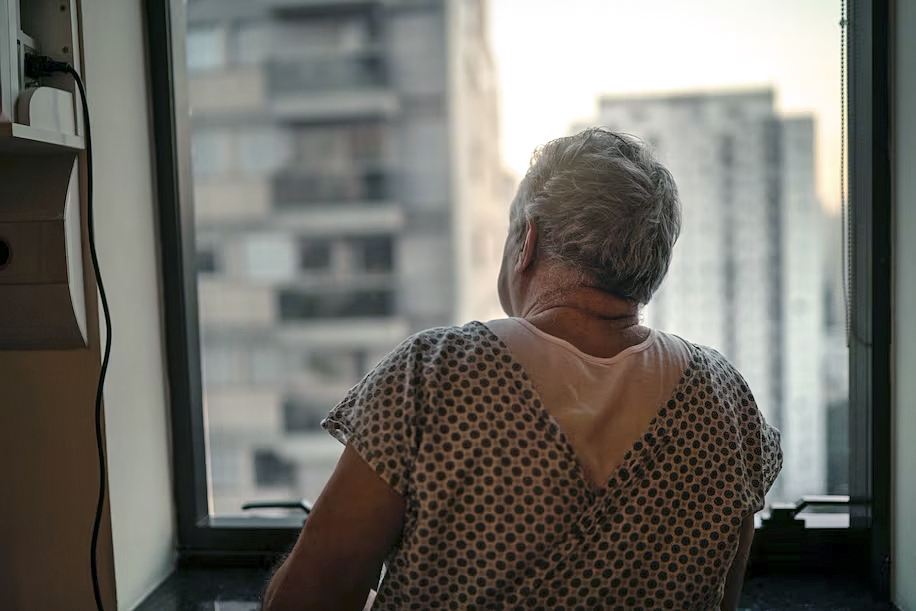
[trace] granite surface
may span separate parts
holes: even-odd
[[[135,611],[257,611],[258,599],[270,574],[267,569],[205,569],[178,569],[138,607]],[[892,611],[893,605],[874,601],[865,586],[853,580],[835,578],[770,576],[753,578],[745,586],[739,609],[751,611],[777,610],[783,611]]]

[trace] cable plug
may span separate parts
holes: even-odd
[[[55,60],[45,56],[27,53],[25,57],[24,67],[25,75],[29,78],[37,78],[43,76],[47,76],[56,73],[63,73],[71,71],[71,67],[68,63]]]

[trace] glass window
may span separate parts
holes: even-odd
[[[793,501],[805,494],[848,492],[847,443],[848,388],[839,217],[839,13],[836,5],[774,0],[762,14],[739,3],[583,1],[557,12],[554,3],[504,0],[481,3],[345,3],[333,10],[245,9],[243,3],[188,0],[188,87],[217,91],[227,104],[200,103],[190,109],[194,195],[207,214],[198,214],[199,320],[206,403],[216,395],[251,414],[207,431],[210,463],[236,456],[233,468],[210,467],[211,477],[221,482],[210,491],[218,515],[240,513],[240,500],[275,498],[278,485],[295,495],[318,489],[341,449],[316,428],[321,416],[385,353],[414,331],[500,315],[495,287],[509,202],[536,146],[574,130],[598,125],[639,136],[652,145],[675,176],[684,206],[683,230],[666,281],[644,311],[645,323],[721,350],[743,372],[767,418],[782,430],[786,463],[769,501]],[[639,61],[608,63],[608,57],[629,57],[639,48]],[[647,35],[666,43],[646,45]]]
[[[387,317],[394,314],[394,302],[392,290],[363,290],[324,292],[305,291],[293,289],[281,289],[279,293],[279,315],[282,320],[289,321],[317,319],[340,319],[364,317]]]
[[[328,271],[331,266],[331,242],[327,239],[321,239],[305,238],[299,240],[299,269],[306,271]]]
[[[229,132],[213,130],[200,130],[192,140],[192,164],[196,176],[204,178],[229,175],[232,168],[232,145]]]
[[[275,34],[275,25],[269,22],[252,19],[250,22],[240,21],[234,29],[234,39],[231,45],[231,52],[234,62],[238,66],[255,66],[263,63],[270,57],[273,46],[273,38]]]
[[[394,253],[393,240],[391,236],[371,236],[351,239],[350,243],[353,251],[353,263],[355,271],[362,272],[391,272],[394,268]]]
[[[282,233],[268,234],[252,233],[244,243],[245,267],[247,277],[253,280],[272,281],[292,279],[296,274],[296,260],[295,241],[293,237]]]
[[[286,378],[285,371],[285,362],[281,355],[280,350],[275,347],[252,348],[248,353],[251,384],[277,386],[283,384]]]
[[[197,272],[203,274],[219,272],[220,264],[218,257],[217,252],[215,247],[208,247],[199,245],[197,253]]]
[[[272,173],[285,168],[288,164],[291,154],[290,134],[271,128],[241,130],[238,134],[238,168],[241,173],[246,174],[263,175]]]
[[[320,384],[342,384],[351,386],[357,382],[367,370],[368,357],[365,350],[331,349],[320,350],[305,354],[302,361],[303,371],[310,376],[318,379]]]
[[[256,485],[260,487],[289,487],[294,485],[296,480],[296,465],[291,461],[286,459],[270,448],[255,449],[253,459]]]
[[[189,27],[187,37],[188,69],[194,71],[203,71],[223,68],[227,62],[227,52],[225,30],[218,25],[209,24],[196,27]]]
[[[236,489],[241,482],[241,467],[239,463],[241,456],[238,452],[231,448],[211,447],[210,451],[213,458],[209,463],[210,471],[210,476],[213,487],[218,490],[224,489],[230,491]]]
[[[225,386],[237,381],[240,371],[238,365],[237,355],[234,350],[223,347],[211,346],[205,352],[202,357],[203,363],[204,382],[209,387]]]
[[[316,405],[297,399],[288,399],[284,404],[284,430],[288,433],[293,433],[314,432],[321,431],[320,422],[327,416],[328,410],[328,406],[324,405]]]

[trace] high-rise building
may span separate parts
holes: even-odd
[[[826,492],[826,403],[823,388],[824,311],[821,236],[823,214],[815,193],[813,117],[805,115],[786,117],[777,114],[772,89],[602,98],[594,124],[637,135],[654,147],[677,181],[683,206],[683,228],[667,278],[645,311],[647,324],[719,349],[745,376],[766,418],[781,430],[785,461],[783,470],[770,499],[792,501],[805,494]]]
[[[321,419],[379,358],[414,331],[492,314],[499,307],[494,286],[509,197],[499,155],[496,83],[487,42],[483,0],[262,0],[258,1],[188,0],[187,34],[199,295],[211,493],[214,514],[236,513],[247,499],[317,496],[340,454],[341,446],[318,427]]]

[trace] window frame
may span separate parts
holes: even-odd
[[[847,114],[849,141],[849,346],[850,523],[851,545],[859,557],[868,559],[863,569],[875,595],[884,600],[890,600],[891,498],[892,387],[891,382],[892,304],[892,220],[890,130],[891,51],[890,0],[849,0],[847,72],[848,76]]]
[[[277,554],[288,550],[295,541],[302,521],[294,519],[238,518],[211,517],[209,513],[200,336],[194,262],[196,247],[192,194],[190,131],[188,108],[187,68],[185,64],[184,12],[181,0],[150,0],[146,5],[148,60],[157,193],[161,274],[170,401],[173,461],[173,482],[177,519],[177,549],[180,562],[206,562],[208,558],[234,563],[264,563]]]
[[[889,600],[890,500],[890,474],[891,208],[890,196],[888,35],[889,0],[849,0],[847,71],[849,76],[848,111],[850,198],[850,329],[850,529],[794,530],[787,532],[758,531],[756,565],[811,570],[805,550],[851,559],[868,557],[867,567],[855,561],[846,570],[861,571],[878,597]],[[161,270],[171,413],[175,502],[177,511],[179,559],[182,563],[231,564],[262,564],[287,551],[296,539],[302,519],[234,518],[210,517],[208,507],[203,397],[194,257],[196,250],[190,160],[190,134],[185,47],[185,13],[182,0],[149,0],[146,4],[148,59],[159,219]],[[774,541],[782,556],[767,550]]]

